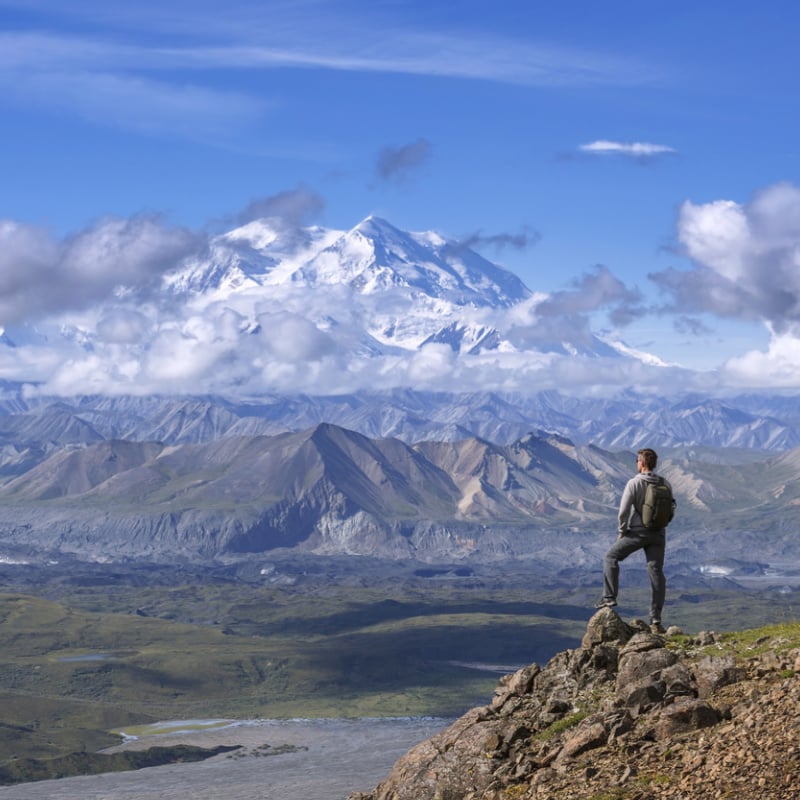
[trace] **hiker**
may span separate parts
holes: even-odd
[[[638,550],[644,549],[651,588],[650,625],[652,633],[664,633],[661,618],[665,597],[666,583],[663,568],[665,549],[666,526],[673,516],[675,504],[669,482],[654,472],[657,462],[657,453],[648,447],[637,452],[637,475],[628,481],[621,498],[618,521],[618,538],[604,556],[604,591],[602,599],[597,603],[597,608],[616,607],[619,587],[619,562]],[[660,508],[654,508],[654,504],[660,504]]]

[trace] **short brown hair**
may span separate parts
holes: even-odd
[[[649,448],[645,448],[638,451],[638,457],[648,470],[654,470],[657,464],[658,457],[655,451]]]

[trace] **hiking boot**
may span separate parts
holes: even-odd
[[[661,623],[656,621],[657,622],[651,622],[650,629],[651,633],[661,635],[666,634],[666,630]]]
[[[616,607],[618,602],[614,599],[610,599],[602,598],[595,604],[595,608],[599,609]]]

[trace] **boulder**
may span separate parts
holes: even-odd
[[[661,741],[666,740],[683,733],[715,725],[721,721],[721,714],[707,702],[696,698],[682,698],[674,703],[661,709],[653,729],[654,739]]]
[[[697,688],[699,697],[706,698],[722,687],[742,680],[746,675],[746,669],[737,666],[732,656],[707,656],[696,664],[693,671],[693,678]]]
[[[586,631],[582,641],[582,648],[589,649],[602,643],[611,643],[624,644],[634,635],[635,629],[625,623],[619,615],[611,608],[603,608],[591,617],[587,625]]]
[[[608,739],[608,733],[602,721],[594,721],[586,720],[583,724],[577,727],[567,738],[555,761],[561,761],[568,758],[573,758],[592,749],[605,745]]]
[[[619,670],[616,679],[616,697],[630,711],[633,716],[637,716],[648,710],[658,703],[663,701],[667,692],[667,685],[662,674],[677,662],[678,655],[662,647],[642,651],[637,649],[629,650],[621,655]]]
[[[519,800],[602,797],[619,790],[621,796],[662,798],[682,796],[711,800],[729,796],[787,800],[792,797],[800,764],[797,742],[800,713],[799,673],[791,667],[800,660],[800,651],[770,651],[751,660],[748,668],[737,666],[733,655],[705,657],[693,650],[667,649],[665,637],[651,634],[643,624],[624,623],[612,609],[603,609],[590,619],[582,647],[557,654],[543,667],[533,664],[502,679],[490,705],[470,711],[448,729],[409,751],[374,792],[352,795],[350,800]],[[671,780],[652,795],[627,783],[638,770],[642,776],[669,774]],[[759,791],[769,783],[772,792]],[[712,735],[703,730],[716,725]]]

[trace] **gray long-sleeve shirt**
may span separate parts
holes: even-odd
[[[670,482],[653,472],[644,472],[636,475],[628,481],[621,497],[618,521],[618,532],[621,537],[630,532],[646,532],[647,530],[643,524],[640,513],[644,500],[647,482],[656,483],[661,479],[671,488]]]

